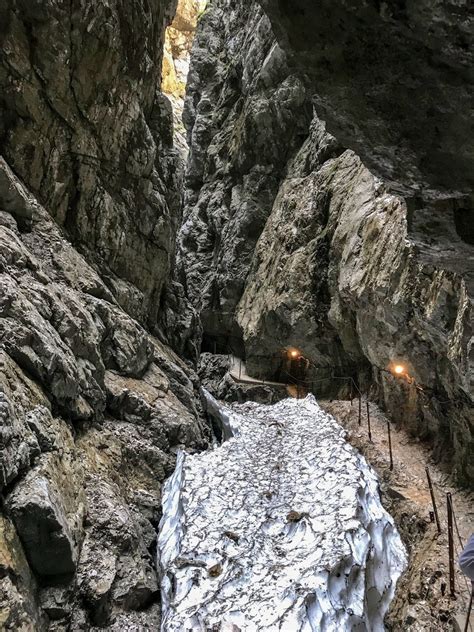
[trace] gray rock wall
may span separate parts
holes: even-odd
[[[3,156],[15,173],[57,222],[68,229],[71,238],[96,256],[100,266],[107,264],[110,270],[109,283],[122,306],[136,318],[155,323],[161,291],[173,259],[176,229],[180,221],[180,178],[171,132],[171,109],[159,92],[165,26],[169,23],[176,7],[176,0],[161,0],[152,4],[141,0],[132,4],[119,2],[95,3],[84,0],[73,4],[68,0],[53,2],[6,0],[0,9],[2,51],[0,58],[0,130]]]
[[[161,483],[174,468],[174,452],[180,445],[192,449],[206,447],[208,432],[201,418],[197,376],[167,347],[151,335],[120,307],[101,277],[67,240],[50,215],[32,198],[28,198],[33,210],[29,232],[21,232],[12,214],[0,210],[0,488],[5,499],[1,518],[12,538],[0,541],[2,627],[9,629],[87,630],[94,625],[123,629],[137,624],[153,630],[159,625],[159,591],[154,559],[155,527],[160,517]],[[10,186],[25,192],[10,171]]]
[[[355,151],[374,174],[381,176],[400,192],[411,197],[430,191],[448,190],[463,198],[472,212],[474,140],[469,132],[474,122],[474,113],[471,105],[474,95],[473,52],[474,36],[472,3],[465,0],[337,0],[257,0],[268,15],[280,46],[288,53],[291,66],[304,74],[308,87],[313,92],[319,116],[326,121],[329,130],[341,143]]]
[[[321,131],[321,123],[315,118],[310,137],[291,166],[278,194],[272,212],[258,243],[244,294],[238,306],[238,320],[244,334],[248,368],[256,373],[271,370],[261,359],[266,355],[269,360],[287,345],[296,347],[320,369],[308,371],[308,379],[329,375],[334,366],[337,375],[358,375],[359,383],[374,397],[379,397],[396,421],[408,427],[414,434],[435,444],[438,456],[445,458],[458,478],[465,482],[472,481],[473,472],[470,454],[472,450],[472,358],[470,354],[472,318],[472,289],[469,276],[444,264],[442,257],[428,259],[423,253],[427,239],[408,229],[406,201],[389,191],[381,180],[374,177],[352,151],[337,152],[321,163],[315,160],[322,145],[330,142]],[[451,235],[451,247],[461,257],[470,255],[464,242]],[[393,377],[391,370],[397,361],[406,367],[410,379]],[[322,394],[321,384],[315,388]]]
[[[284,55],[276,43],[267,18],[255,3],[247,4],[244,11],[242,3],[220,0],[210,5],[200,20],[192,52],[192,65],[189,73],[184,118],[187,127],[190,150],[186,175],[186,193],[183,226],[180,233],[181,258],[190,300],[201,316],[205,339],[223,341],[230,335],[238,341],[241,336],[234,317],[235,308],[242,294],[255,245],[268,217],[288,160],[300,146],[306,134],[311,112],[307,94],[302,82],[289,73]]]
[[[438,457],[444,457],[462,482],[474,481],[470,455],[473,444],[472,369],[472,294],[474,290],[473,241],[471,231],[470,183],[465,167],[471,155],[469,139],[459,145],[457,138],[468,127],[466,107],[453,128],[446,125],[472,86],[463,73],[469,56],[461,44],[470,17],[464,8],[438,7],[431,37],[415,7],[399,15],[390,2],[377,9],[368,5],[355,17],[348,3],[319,3],[317,7],[268,2],[250,3],[221,0],[213,3],[200,23],[192,57],[186,119],[190,142],[185,215],[180,241],[190,298],[202,317],[205,351],[216,341],[222,353],[229,344],[246,356],[249,373],[273,377],[282,349],[293,345],[315,364],[308,377],[351,375],[416,435],[433,442]],[[417,68],[393,47],[411,26],[410,55],[420,54]],[[450,60],[451,74],[418,46],[425,36],[432,54]],[[389,370],[395,361],[404,363],[411,380],[393,377]],[[399,98],[394,105],[396,78],[404,69]],[[380,32],[387,33],[387,50],[382,54]],[[348,53],[336,59],[338,46]],[[410,119],[408,115],[417,106],[420,111]],[[377,33],[380,43],[370,48]],[[366,86],[373,71],[373,87]],[[427,107],[433,120],[427,125]],[[434,127],[445,125],[438,136]],[[264,182],[266,197],[259,195]],[[360,157],[346,146],[360,150]],[[416,127],[417,137],[408,135]]]
[[[179,301],[186,301],[181,286],[170,276],[181,209],[181,172],[172,143],[171,109],[159,90],[163,32],[173,13],[175,2],[27,2],[11,0],[0,6],[0,131],[2,142],[0,161],[0,493],[0,629],[17,630],[158,629],[161,622],[154,533],[161,514],[161,483],[173,470],[177,448],[198,449],[207,446],[208,432],[201,410],[197,375],[153,333],[173,341],[184,328],[197,329],[179,313]]]

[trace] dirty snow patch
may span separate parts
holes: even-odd
[[[383,619],[394,593],[396,582],[407,564],[406,552],[392,519],[381,504],[376,476],[363,457],[346,442],[344,431],[333,418],[322,410],[312,395],[303,400],[288,399],[271,406],[250,403],[224,407],[207,394],[209,412],[221,418],[227,434],[234,435],[215,450],[196,455],[180,454],[175,472],[165,485],[158,547],[162,574],[163,632],[225,630],[252,632],[299,632],[384,631]]]

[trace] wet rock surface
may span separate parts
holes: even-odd
[[[327,122],[328,129],[345,146],[355,151],[371,171],[394,185],[398,191],[416,197],[428,189],[465,194],[465,199],[472,213],[473,169],[474,139],[466,137],[465,130],[472,128],[474,114],[470,105],[474,96],[473,57],[473,9],[470,2],[421,0],[417,3],[370,0],[326,0],[316,3],[306,0],[287,2],[280,0],[258,0],[270,19],[279,44],[289,55],[291,66],[305,75],[319,116]]]
[[[159,89],[165,27],[172,19],[177,2],[167,0],[151,5],[141,0],[132,6],[116,2],[101,4],[82,1],[73,6],[69,1],[34,3],[7,0],[0,10],[2,50],[0,68],[0,130],[3,156],[11,168],[56,221],[67,228],[73,238],[110,268],[110,283],[114,288],[118,302],[136,318],[155,320],[162,288],[167,278],[174,251],[175,232],[180,220],[179,171],[169,129],[169,111],[164,107]]]
[[[190,300],[201,316],[205,339],[227,340],[229,335],[241,338],[233,314],[242,293],[255,244],[267,219],[288,159],[300,145],[308,123],[310,111],[306,92],[302,82],[289,74],[284,55],[276,43],[267,18],[255,2],[245,5],[223,0],[211,4],[200,20],[193,47],[184,114],[190,150],[186,174],[186,194],[183,225],[180,234],[180,249]]]
[[[221,409],[225,425],[229,425],[234,436],[213,451],[193,456],[180,454],[176,472],[166,485],[159,543],[163,576],[163,630],[197,630],[215,627],[222,630],[232,625],[242,630],[323,630],[360,629],[383,630],[383,619],[406,561],[405,551],[392,520],[381,506],[376,477],[363,458],[345,442],[343,430],[332,417],[324,413],[311,396],[304,400],[285,400],[270,407],[251,403]],[[217,402],[210,400],[214,411]]]
[[[45,627],[47,620],[38,608],[37,589],[37,584],[25,557],[22,546],[14,526],[10,519],[1,514],[0,520],[0,624],[3,629],[20,629],[34,632]]]
[[[136,624],[152,630],[159,620],[158,582],[153,554],[156,544],[155,528],[160,516],[161,482],[173,471],[177,446],[206,447],[208,434],[200,406],[197,376],[168,347],[155,338],[120,307],[100,276],[66,239],[62,231],[41,206],[35,202],[29,233],[20,232],[12,215],[2,214],[0,236],[3,246],[0,256],[2,296],[0,305],[1,453],[0,457],[1,485],[5,499],[3,520],[13,535],[4,543],[7,572],[3,578],[2,603],[4,629],[19,629],[24,621],[33,621],[31,629],[78,630]]]
[[[413,234],[407,224],[407,210],[405,201],[389,192],[365,167],[353,152],[334,153],[321,164],[315,159],[322,144],[331,145],[316,118],[309,138],[291,166],[257,246],[243,297],[238,308],[238,320],[246,340],[247,367],[258,374],[269,370],[272,358],[288,344],[297,347],[321,369],[335,367],[338,375],[358,375],[361,384],[377,387],[374,391],[396,420],[403,421],[413,433],[433,441],[442,455],[448,441],[453,467],[458,477],[465,482],[472,481],[473,473],[469,453],[472,442],[472,360],[470,356],[470,333],[472,315],[471,266],[453,268],[443,264],[441,246],[437,251],[440,257],[426,258],[422,252],[429,239],[424,233]],[[470,262],[474,253],[453,235],[450,248]],[[395,361],[402,361],[410,379],[395,379],[389,371]],[[306,377],[317,379],[320,375],[315,367]]]

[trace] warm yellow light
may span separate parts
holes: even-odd
[[[396,365],[394,368],[394,372],[399,375],[401,375],[405,370],[403,366],[401,365]]]
[[[297,357],[298,355],[298,351],[296,350],[292,350],[291,352],[290,350],[290,355],[293,357]]]

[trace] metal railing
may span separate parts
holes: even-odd
[[[309,366],[316,370],[332,370],[334,374],[322,378],[306,379],[293,374],[281,367],[283,356],[279,354],[270,359],[278,363],[281,376],[285,378],[285,382],[280,383],[286,386],[295,386],[297,398],[306,396],[307,392],[318,396],[318,385],[334,381],[347,383],[351,408],[355,398],[358,402],[358,425],[362,426],[363,393],[353,376],[334,375],[338,367],[318,367],[312,362],[306,359]],[[447,492],[446,497],[446,502],[448,533],[448,552],[449,591],[451,599],[456,599],[456,584],[455,561],[459,556],[464,546],[458,526],[451,493]],[[430,511],[431,522],[435,522],[438,534],[442,533],[441,523],[436,498],[435,490],[428,467],[425,467],[433,511]],[[470,614],[472,609],[473,593],[467,578],[463,575],[467,591],[470,596],[467,605],[464,632],[472,629],[470,622]],[[387,418],[387,433],[389,456],[389,470],[394,471],[394,463],[390,421]],[[369,441],[372,442],[372,435],[370,411],[370,402],[366,393],[365,401],[367,428]],[[230,363],[235,356],[234,352],[229,346],[223,345],[226,350],[225,355],[229,355]],[[268,380],[255,378],[256,383],[269,384]],[[239,379],[241,378],[242,366],[242,361],[239,357]],[[268,364],[268,356],[262,356],[262,360]]]

